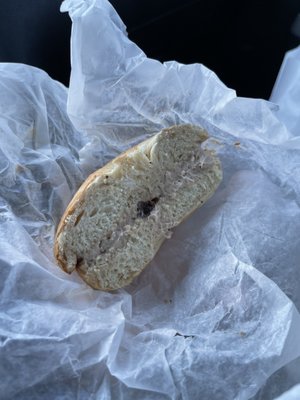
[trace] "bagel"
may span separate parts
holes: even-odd
[[[76,270],[83,280],[94,289],[109,291],[126,286],[138,275],[153,258],[166,238],[170,238],[173,228],[179,224],[196,209],[204,204],[216,190],[222,178],[222,170],[220,161],[214,153],[202,147],[202,143],[208,139],[208,134],[202,128],[190,125],[178,125],[165,129],[123,153],[89,176],[76,193],[66,210],[58,226],[55,239],[54,252],[58,265],[68,274]]]

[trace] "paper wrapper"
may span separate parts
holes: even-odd
[[[300,150],[293,145],[292,136],[276,117],[276,106],[265,101],[235,97],[235,92],[224,86],[213,72],[199,64],[187,65],[171,62],[163,64],[149,58],[128,39],[123,23],[107,1],[64,1],[62,9],[69,12],[73,21],[72,36],[72,71],[69,91],[39,70],[22,65],[6,64],[0,65],[0,174],[0,263],[1,317],[0,332],[0,399],[81,399],[184,399],[243,400],[253,397],[272,374],[299,356],[300,309],[300,208]],[[144,272],[129,286],[114,293],[94,292],[75,273],[69,276],[57,268],[53,255],[54,231],[69,201],[87,175],[127,148],[167,126],[181,123],[191,123],[205,127],[212,137],[206,145],[217,152],[222,162],[224,178],[215,195],[202,207],[176,229]]]
[[[295,144],[299,143],[300,121],[300,114],[299,110],[300,98],[300,46],[287,52],[285,56],[276,81],[272,93],[270,100],[280,106],[278,113],[278,118],[285,124],[288,129],[295,137]]]

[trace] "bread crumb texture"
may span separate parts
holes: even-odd
[[[76,269],[85,282],[95,289],[114,290],[129,284],[153,258],[164,240],[170,237],[172,229],[197,208],[204,204],[216,189],[222,177],[220,161],[214,154],[200,146],[208,137],[207,133],[201,128],[189,125],[178,125],[164,130],[122,154],[89,177],[76,194],[67,209],[58,228],[55,243],[55,254],[59,264],[68,274]]]

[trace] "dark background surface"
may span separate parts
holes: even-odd
[[[300,29],[295,22],[300,11],[300,0],[254,0],[250,1],[222,0],[111,0],[114,6],[127,26],[129,37],[138,44],[148,56],[163,61],[174,60],[184,63],[202,63],[214,71],[226,85],[236,90],[239,96],[269,98],[273,86],[284,55],[286,51],[300,44]],[[70,42],[71,22],[67,14],[60,13],[59,8],[62,0],[12,0],[1,3],[0,11],[0,62],[20,62],[36,66],[45,70],[52,77],[68,85],[70,70]]]

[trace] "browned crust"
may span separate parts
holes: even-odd
[[[61,254],[59,248],[59,236],[65,227],[67,218],[72,215],[77,208],[78,207],[83,205],[85,197],[85,193],[91,183],[100,176],[110,175],[112,167],[116,164],[117,168],[128,162],[128,157],[142,146],[147,144],[147,142],[155,141],[156,137],[163,132],[172,133],[176,129],[184,127],[194,129],[198,129],[196,126],[186,124],[184,125],[179,125],[166,128],[149,138],[141,142],[129,149],[121,153],[121,154],[93,173],[84,181],[75,194],[65,211],[57,228],[54,243],[54,255],[61,269],[70,274],[66,267],[66,261]],[[79,267],[75,269],[80,276],[87,284],[95,289],[99,289],[107,291],[117,290],[113,288],[103,288],[98,285],[93,285],[90,280],[86,278],[86,273]],[[200,142],[205,141],[208,137],[206,132],[199,128],[199,132],[201,132]],[[142,268],[128,279],[129,284],[135,276],[140,274],[140,273],[149,263],[147,262]],[[199,207],[197,203],[192,211],[183,217],[182,221],[186,219],[195,209]],[[156,252],[159,250],[160,246],[159,244]]]

